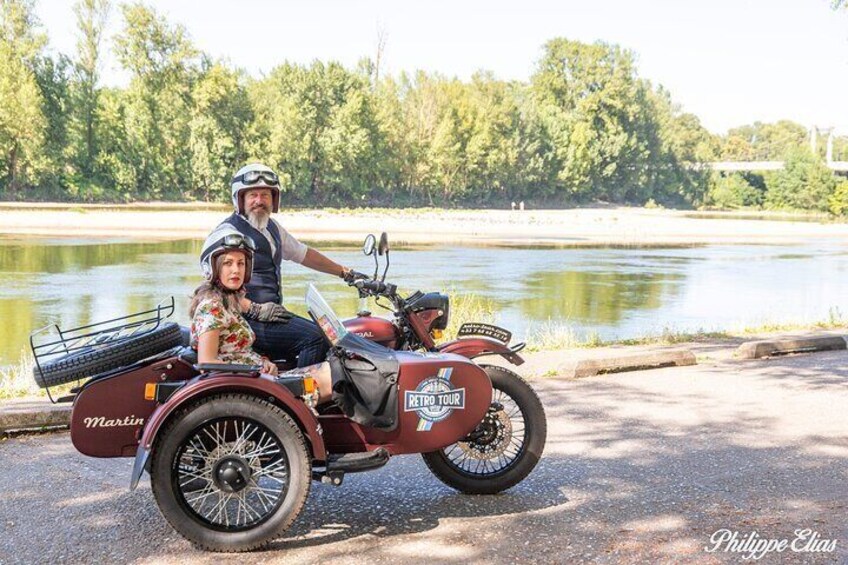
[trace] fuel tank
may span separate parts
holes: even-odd
[[[395,349],[397,345],[399,336],[398,329],[391,321],[384,318],[368,315],[362,315],[343,321],[344,326],[350,331],[360,336],[375,342],[390,349]]]

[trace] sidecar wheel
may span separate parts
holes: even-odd
[[[546,439],[546,419],[542,404],[532,387],[517,374],[502,367],[489,365],[480,365],[490,377],[493,387],[492,407],[476,430],[470,434],[468,440],[458,442],[436,451],[422,454],[424,461],[435,476],[447,485],[467,494],[495,494],[508,489],[522,481],[535,467],[543,451]]]
[[[151,469],[152,490],[162,513],[173,528],[200,549],[219,552],[238,552],[258,549],[277,537],[291,525],[303,507],[309,491],[311,479],[311,463],[302,433],[289,415],[279,408],[259,398],[241,394],[227,394],[207,398],[179,412],[162,432],[154,448]]]

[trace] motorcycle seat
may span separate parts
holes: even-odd
[[[182,360],[193,366],[198,364],[198,352],[190,347],[182,347],[176,354],[177,357]],[[286,359],[280,359],[274,361],[280,371],[283,372],[295,368],[296,364]]]
[[[198,361],[197,351],[190,347],[190,331],[188,327],[180,326],[180,330],[182,339],[182,349],[177,353],[177,357],[185,361],[191,365],[196,365]],[[277,359],[273,361],[281,372],[292,369],[296,367],[296,358],[292,360],[286,359]]]

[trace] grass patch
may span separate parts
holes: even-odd
[[[535,327],[528,333],[526,341],[527,345],[526,350],[531,351],[564,349],[590,347],[596,347],[603,343],[598,333],[592,333],[585,337],[579,336],[570,324],[548,320],[547,322]]]
[[[827,318],[809,323],[789,322],[764,322],[760,324],[722,330],[706,330],[682,331],[666,326],[658,333],[651,333],[630,338],[603,341],[595,332],[584,337],[579,337],[568,323],[549,321],[534,329],[527,336],[527,351],[532,352],[536,351],[578,348],[589,348],[619,345],[629,346],[648,345],[673,345],[681,343],[694,343],[715,340],[725,340],[762,334],[797,331],[829,330],[848,327],[848,321],[838,307],[831,307]]]
[[[0,400],[29,396],[46,396],[43,390],[38,387],[35,382],[33,376],[33,362],[31,356],[27,354],[21,354],[19,362],[15,365],[4,368],[0,368]]]
[[[34,361],[29,353],[22,353],[19,362],[15,365],[0,369],[0,401],[25,397],[31,397],[48,398],[46,390],[38,387],[33,377]],[[51,393],[54,399],[69,393],[72,388],[79,384],[75,381],[70,383],[50,388]]]
[[[480,295],[459,292],[454,289],[450,289],[445,292],[450,296],[450,312],[448,325],[444,334],[444,341],[449,341],[455,339],[458,331],[462,324],[470,322],[493,323],[495,318],[496,304],[494,300]]]

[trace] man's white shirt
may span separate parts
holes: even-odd
[[[282,250],[281,251],[283,259],[302,264],[307,252],[308,246],[298,240],[288,232],[275,219],[270,218],[269,222],[273,222],[277,227],[280,234]],[[276,252],[276,245],[273,237],[267,227],[259,230],[270,244],[272,257]]]

